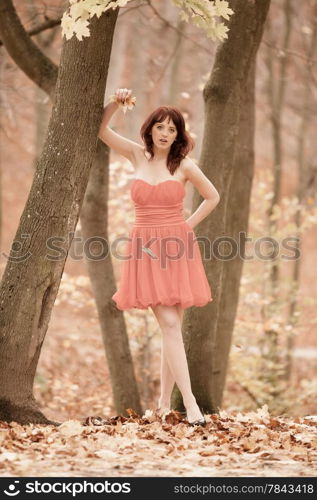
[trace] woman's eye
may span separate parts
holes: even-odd
[[[173,133],[175,132],[175,129],[170,129],[170,132]],[[163,127],[160,125],[156,127],[159,129]]]

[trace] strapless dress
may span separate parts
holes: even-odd
[[[182,183],[176,180],[167,180],[154,185],[136,177],[131,184],[130,191],[135,210],[135,221],[129,233],[129,237],[124,250],[119,283],[118,288],[112,297],[119,311],[133,308],[146,309],[152,305],[173,305],[180,304],[183,309],[193,306],[204,306],[213,299],[203,264],[200,250],[194,231],[183,217],[183,202],[185,195],[185,189]]]

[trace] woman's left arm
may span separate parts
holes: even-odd
[[[186,221],[193,229],[198,224],[211,212],[212,212],[219,202],[221,200],[218,192],[210,180],[205,176],[201,170],[190,158],[186,158],[183,163],[182,169],[186,177],[196,188],[204,199],[197,209]]]

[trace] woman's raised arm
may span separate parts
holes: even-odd
[[[108,125],[111,118],[120,106],[120,102],[124,103],[125,99],[131,95],[131,91],[127,89],[117,89],[116,93],[117,101],[111,102],[105,106],[101,124],[99,130],[98,137],[110,147],[132,162],[135,158],[136,152],[142,150],[142,146],[134,141],[128,139],[113,131]]]

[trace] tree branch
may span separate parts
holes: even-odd
[[[164,22],[166,26],[175,31],[180,35],[186,39],[187,39],[195,45],[206,52],[211,55],[213,55],[213,52],[204,46],[194,40],[189,36],[185,34],[179,29],[168,21],[167,19],[162,16],[152,4],[150,0],[146,0],[148,5],[153,11],[158,18]]]
[[[2,0],[0,6],[0,35],[3,43],[9,54],[17,65],[29,78],[52,98],[53,98],[58,71],[58,67],[46,56],[42,52],[32,40],[21,23],[14,6],[11,0]]]
[[[312,64],[313,64],[317,63],[317,59],[311,58],[309,55],[303,54],[294,50],[290,49],[286,49],[275,44],[263,38],[262,43],[267,46],[274,49],[278,52],[288,54],[303,59]]]

